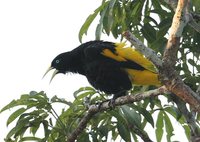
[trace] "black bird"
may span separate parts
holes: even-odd
[[[112,94],[114,95],[113,99],[127,94],[125,93],[132,88],[132,84],[141,85],[160,85],[160,81],[158,79],[158,75],[156,71],[155,66],[141,54],[134,49],[130,47],[126,47],[125,43],[116,43],[94,40],[96,41],[90,41],[79,46],[71,51],[59,54],[58,56],[54,58],[49,69],[47,71],[44,76],[51,70],[55,69],[51,79],[52,80],[56,74],[61,73],[65,74],[65,73],[69,72],[81,74],[85,76],[93,87],[108,94]]]

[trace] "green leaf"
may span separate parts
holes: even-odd
[[[156,31],[153,27],[153,25],[152,27],[149,23],[145,23],[141,30],[141,32],[142,32],[144,37],[146,38],[149,43],[151,43],[155,41],[156,39]]]
[[[150,48],[151,48],[157,51],[158,52],[159,52],[163,53],[164,51],[165,45],[166,47],[167,39],[165,37],[161,37],[159,38],[158,38],[153,42],[150,44]]]
[[[103,20],[104,28],[108,36],[109,34],[111,29],[114,21],[113,12],[113,10],[116,0],[110,0],[107,8],[106,9],[106,15],[104,12],[105,16]]]
[[[141,121],[141,117],[136,111],[125,105],[124,105],[122,106],[121,107],[121,108],[125,117],[129,123],[134,125],[138,127],[139,130],[142,126]]]
[[[186,137],[187,135],[188,140],[192,140],[191,139],[190,135],[191,137],[191,132],[189,126],[187,125],[183,125],[183,127],[185,131]]]
[[[80,97],[80,98],[84,98],[86,96],[80,96],[82,97],[79,96],[85,92],[97,93],[96,92],[92,87],[82,87],[78,89],[78,90],[73,93],[74,97],[76,98]]]
[[[45,138],[47,139],[48,138],[51,131],[49,129],[49,124],[47,120],[44,120],[42,123],[44,128]],[[64,131],[65,131],[65,130],[64,129]]]
[[[114,116],[117,120],[117,128],[120,136],[126,141],[130,141],[131,139],[129,128],[128,129],[127,123],[123,115],[123,114],[113,110],[113,111],[108,112],[112,115],[110,116]]]
[[[101,15],[101,17],[99,21],[99,24],[97,25],[95,35],[97,40],[100,40],[103,27],[103,23],[106,11],[107,11],[108,7],[108,6],[107,4],[103,10],[100,15]]]
[[[98,13],[102,10],[107,3],[106,1],[105,3],[104,3],[94,11],[94,13],[89,15],[84,23],[81,28],[79,32],[79,41],[82,42],[82,38],[83,34],[87,34],[88,29],[91,24],[96,17]]]
[[[136,20],[137,22],[134,24],[138,23],[139,23],[139,22],[141,19],[143,5],[141,1],[139,1],[135,2],[135,3],[132,10],[131,9],[131,14],[130,12],[131,16],[129,17],[136,18],[133,22]]]
[[[150,112],[145,109],[141,107],[137,106],[134,105],[133,108],[139,112],[139,113],[143,115],[146,120],[152,125],[153,128],[154,126],[154,121],[152,115],[149,113]]]
[[[30,94],[31,95],[35,95],[39,94],[35,91],[30,91],[29,95]]]
[[[90,133],[92,138],[92,142],[99,142],[97,136],[97,134],[95,132],[91,131]]]
[[[100,40],[101,39],[101,35],[103,27],[103,25],[99,23],[96,28],[96,30],[95,34],[96,40]]]
[[[194,1],[192,2],[193,6],[195,6],[196,11],[199,12],[200,10],[200,3],[198,1]]]
[[[82,93],[77,97],[75,101],[80,100],[93,94],[95,93],[88,92],[84,92]]]
[[[15,137],[19,135],[23,135],[23,133],[28,127],[29,119],[31,118],[25,118],[27,119],[23,119],[23,121],[18,121],[16,126],[10,130],[6,137],[7,138],[11,138],[14,134]]]
[[[171,107],[167,107],[163,109],[170,114],[172,116],[178,121],[182,124],[186,122],[184,120],[183,122],[178,120],[182,119],[181,118],[182,114],[179,109],[174,106],[169,106]]]
[[[150,9],[149,4],[149,0],[146,0],[146,3],[144,7],[145,7],[144,12],[145,10],[144,15],[145,13],[145,18],[150,15]]]
[[[35,137],[24,137],[20,139],[19,142],[28,141],[42,141],[42,139]]]
[[[134,140],[134,142],[139,142],[138,138],[135,133],[132,132],[132,136]]]
[[[146,16],[145,19],[146,21],[154,23],[157,27],[158,24],[156,20],[154,19],[156,18],[153,18],[150,16]]]
[[[89,141],[89,137],[88,133],[84,132],[78,137],[77,142],[89,142],[90,140]]]
[[[106,125],[102,125],[98,127],[98,129],[101,135],[101,137],[106,137],[107,138],[109,130],[107,126]]]
[[[15,111],[15,112],[10,115],[7,121],[7,126],[12,122],[24,112],[28,109],[22,108],[19,109]]]
[[[163,129],[164,125],[163,120],[164,120],[163,115],[163,111],[160,111],[157,118],[156,127],[156,136],[157,142],[161,142],[163,134]]]
[[[195,64],[194,60],[190,59],[188,59],[188,61],[192,66],[196,66],[196,62]]]
[[[166,113],[164,113],[164,118],[166,133],[167,131],[167,136],[166,137],[168,142],[171,142],[171,138],[174,134],[173,133],[174,130],[172,125],[171,122],[171,121]]]
[[[35,118],[34,122],[31,123],[35,123],[31,126],[30,131],[34,136],[39,128],[41,122],[38,120],[38,122]],[[35,120],[36,120],[36,121],[35,122]]]
[[[12,100],[12,101],[1,109],[0,112],[1,113],[6,110],[10,109],[18,105],[18,102],[16,100]]]
[[[131,141],[130,134],[130,133],[127,128],[125,124],[120,121],[118,121],[117,124],[117,129],[119,133],[119,135],[125,140],[123,141],[130,142]]]
[[[57,102],[65,104],[69,106],[73,105],[72,104],[71,102],[67,101],[65,100],[67,99],[62,98],[58,98],[56,95],[51,98],[51,102],[53,103]]]
[[[165,36],[171,25],[171,19],[169,18],[167,18],[163,20],[159,23],[158,27],[159,29],[156,36],[158,37],[156,38],[163,38]]]
[[[21,95],[20,99],[14,100],[12,100],[9,104],[5,106],[1,109],[0,113],[4,111],[15,107],[18,106],[24,105],[28,107],[29,108],[33,107],[34,106],[40,102],[40,101],[47,102],[48,99],[44,93],[42,92],[36,94],[35,92],[33,96],[33,94],[33,90],[32,92],[30,92],[32,95],[28,94],[25,94]]]

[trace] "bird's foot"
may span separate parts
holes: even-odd
[[[108,99],[101,102],[96,103],[97,106],[98,104],[98,109],[100,110],[103,104],[103,103],[108,102],[108,106],[112,109],[116,108],[115,107],[115,99],[113,97],[112,99]]]
[[[113,98],[109,100],[109,104],[108,104],[111,108],[112,109],[116,108],[115,107],[115,100],[117,99]]]

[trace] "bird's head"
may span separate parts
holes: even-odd
[[[70,61],[69,58],[68,52],[64,53],[62,53],[55,57],[52,61],[50,66],[45,73],[43,77],[43,79],[45,75],[50,71],[54,69],[55,69],[55,70],[52,75],[50,82],[52,81],[52,80],[55,76],[56,75],[59,73],[63,73],[64,75],[68,70],[68,66],[70,65],[68,65]]]

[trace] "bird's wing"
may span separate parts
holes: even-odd
[[[141,66],[145,69],[155,73],[157,73],[157,71],[155,67],[151,61],[150,61],[146,58],[140,53],[135,50],[134,48],[130,47],[126,47],[125,43],[116,43],[115,46],[115,50],[111,50],[107,48],[102,50],[102,54],[105,56],[121,62],[126,61],[131,63],[132,62],[137,64]]]
[[[157,72],[153,64],[141,54],[132,48],[130,47],[125,47],[125,43],[116,44],[107,42],[103,42],[98,44],[93,44],[93,45],[86,48],[85,51],[85,55],[87,62],[88,63],[92,63],[96,65],[104,63],[109,63],[112,65],[114,64],[119,67],[124,69],[128,74],[130,79],[133,84],[144,85],[160,85],[158,78]],[[108,69],[109,71],[113,71],[111,65]]]

